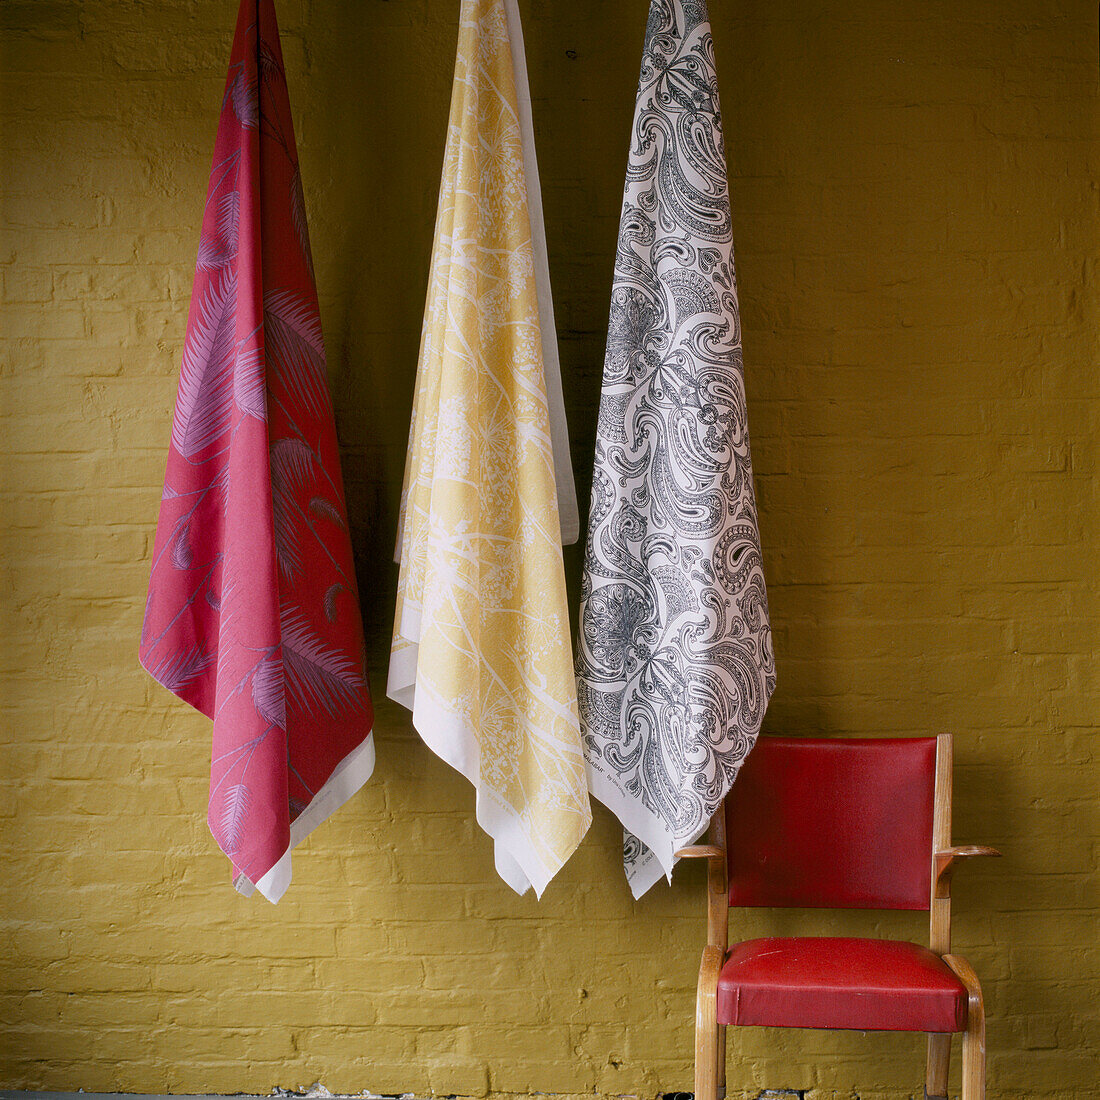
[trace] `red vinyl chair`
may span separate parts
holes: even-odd
[[[985,1018],[981,989],[974,971],[950,946],[950,881],[960,860],[999,853],[986,846],[951,847],[952,740],[947,734],[935,738],[843,739],[761,737],[743,765],[729,795],[712,820],[708,844],[682,849],[678,856],[708,859],[708,942],[702,956],[697,994],[695,1100],[714,1100],[725,1095],[725,1032],[728,1025],[927,1032],[926,1098],[946,1100],[951,1036],[962,1032],[963,1100],[985,1100]],[[731,906],[928,910],[930,914],[930,948],[902,941],[829,937],[763,938],[727,946],[728,914]]]

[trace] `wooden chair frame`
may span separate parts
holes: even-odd
[[[951,880],[959,864],[978,856],[1000,856],[1000,852],[984,845],[951,846],[953,743],[950,733],[937,736],[932,847],[930,858],[930,947],[954,971],[968,992],[967,1026],[962,1035],[962,1100],[985,1100],[985,1011],[981,988],[975,972],[963,957],[951,953]],[[726,1095],[726,1026],[717,1024],[717,983],[728,949],[729,889],[725,829],[725,807],[722,803],[711,820],[707,844],[683,848],[675,854],[681,858],[707,859],[707,943],[702,953],[698,983],[695,1034],[695,1100],[719,1100]],[[928,1034],[925,1100],[947,1100],[952,1033]]]

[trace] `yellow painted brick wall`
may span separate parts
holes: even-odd
[[[2,0],[2,343],[0,385],[3,751],[0,765],[1,1087],[220,1093],[322,1082],[334,1091],[652,1095],[690,1087],[691,1021],[702,902],[698,868],[633,904],[618,868],[619,833],[606,811],[541,903],[515,897],[498,881],[465,784],[420,745],[401,710],[380,705],[376,779],[301,852],[291,893],[277,908],[235,895],[205,823],[209,726],[138,670],[136,647],[201,213],[235,0]],[[730,155],[754,453],[780,673],[768,728],[836,734],[957,732],[957,840],[996,843],[1007,858],[959,877],[956,943],[983,975],[989,1001],[991,1097],[1080,1100],[1100,1095],[1098,888],[1097,449],[1100,126],[1095,5],[1085,0],[777,0],[711,0]],[[390,562],[456,34],[457,0],[279,0],[377,695],[382,695],[395,572]],[[588,481],[618,211],[646,3],[642,0],[524,0],[531,75],[577,479]],[[731,1096],[790,1086],[818,1098],[920,1096],[924,1052],[920,1038],[751,1030],[731,1040]],[[734,917],[733,931],[922,932],[919,917],[758,913]],[[579,550],[568,552],[575,597]]]

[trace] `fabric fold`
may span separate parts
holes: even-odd
[[[700,837],[758,735],[775,677],[750,456],[727,176],[711,33],[705,0],[652,0],[645,38],[617,248],[597,436],[577,650],[578,694],[590,791],[619,817],[626,830],[623,863],[635,898],[672,871],[675,851]]]
[[[398,537],[399,584],[388,686],[389,695],[412,711],[414,726],[431,749],[465,776],[476,788],[477,820],[494,841],[497,870],[513,890],[541,892],[579,843],[590,823],[572,664],[561,540],[560,463],[569,468],[564,422],[555,430],[547,367],[554,336],[548,305],[545,245],[532,195],[537,192],[529,109],[522,107],[516,0],[463,0],[454,82],[417,376]]]
[[[202,227],[140,648],[140,661],[156,680],[214,721],[208,825],[232,864],[236,888],[277,901],[291,880],[291,849],[360,788],[374,769],[374,750],[362,628],[304,203],[273,0],[242,0],[236,25]]]
[[[577,543],[580,533],[579,507],[571,458],[562,384],[559,352],[549,270],[549,263],[540,185],[535,148],[533,118],[519,10],[516,0],[505,0],[504,5],[513,62],[517,112],[525,178],[536,290],[537,294],[557,497],[562,546]]]

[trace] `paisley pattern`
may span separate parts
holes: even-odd
[[[673,867],[675,850],[698,839],[755,741],[776,679],[753,491],[727,181],[712,41],[705,0],[651,0],[617,249],[583,581],[577,660],[578,693],[590,787],[627,828],[623,861],[636,898]]]
[[[291,881],[291,849],[357,790],[373,770],[372,712],[366,679],[362,628],[297,157],[273,0],[242,0],[231,54],[202,229],[140,650],[140,661],[155,679],[213,720],[209,823],[216,840],[232,861],[237,889],[277,901]]]
[[[548,401],[546,359],[554,334],[539,296],[539,268],[545,264],[530,163],[525,157],[523,98],[517,89],[522,53],[515,0],[462,0],[456,69],[416,387],[398,543],[401,568],[387,693],[413,711],[413,724],[427,744],[475,785],[478,821],[495,841],[496,866],[503,879],[518,892],[542,890],[580,842],[591,822],[571,657],[555,456],[569,464],[567,449],[559,451]]]

